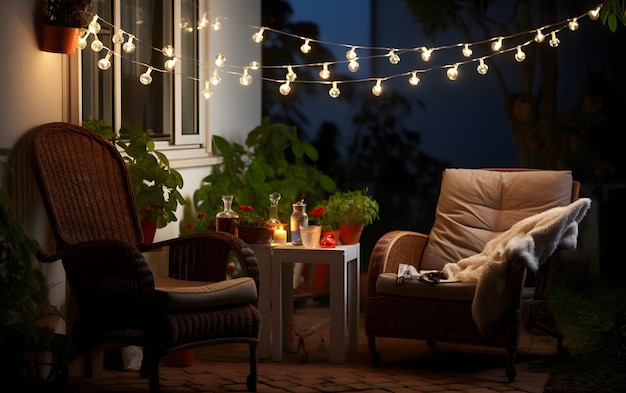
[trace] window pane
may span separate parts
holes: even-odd
[[[181,4],[181,41],[180,56],[184,60],[177,65],[178,71],[182,73],[181,83],[182,93],[182,113],[176,115],[182,116],[182,135],[198,134],[198,65],[194,59],[199,59],[198,50],[198,37],[197,22],[199,19],[197,1],[188,2],[184,0]]]

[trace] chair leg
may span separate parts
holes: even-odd
[[[158,393],[160,389],[159,382],[160,378],[159,371],[159,358],[149,354],[145,351],[140,371],[140,375],[143,377],[147,376],[149,384],[149,393]]]
[[[376,367],[380,365],[380,355],[378,351],[376,349],[376,337],[374,336],[367,336],[368,342],[368,347],[372,362],[372,364]]]
[[[535,328],[557,339],[557,350],[560,357],[567,358],[569,355],[569,349],[564,344],[564,336],[559,329],[554,315],[551,309],[545,300],[530,300],[526,305],[527,309],[525,313],[525,327],[528,329]]]
[[[510,348],[507,348],[506,361],[506,374],[509,382],[513,382],[515,380],[516,376],[516,370],[514,365],[514,361],[516,353],[516,348],[512,347],[508,347]]]
[[[250,373],[247,378],[246,383],[247,390],[251,392],[256,392],[257,390],[257,343],[253,344],[250,344],[249,352],[250,362]]]

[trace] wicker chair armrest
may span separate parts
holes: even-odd
[[[228,264],[234,258],[239,261],[242,271],[242,275],[253,278],[258,288],[259,282],[259,267],[257,258],[252,249],[242,240],[228,233],[212,231],[204,233],[193,234],[141,246],[143,252],[158,248],[169,247],[169,276],[177,279],[199,281],[220,281],[226,279]]]
[[[382,236],[377,242],[371,254],[368,270],[368,296],[377,296],[376,287],[376,281],[379,274],[388,272],[396,273],[400,263],[409,264],[413,265],[418,269],[425,248],[429,239],[428,235],[417,232],[409,231],[391,231]]]

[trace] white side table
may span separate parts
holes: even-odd
[[[286,327],[292,323],[293,313],[293,265],[298,262],[315,264],[324,263],[330,265],[330,320],[329,363],[346,363],[346,324],[349,328],[349,337],[348,348],[351,353],[356,353],[358,345],[360,244],[350,245],[342,245],[332,248],[305,249],[301,246],[285,245],[273,245],[272,250],[272,360],[282,361],[283,355],[283,347],[289,345],[289,339],[285,334]]]

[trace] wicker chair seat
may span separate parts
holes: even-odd
[[[162,294],[164,303],[168,311],[177,311],[210,307],[218,307],[226,305],[251,303],[257,300],[257,289],[254,280],[249,277],[244,277],[216,282],[195,281],[174,279],[169,277],[164,277],[155,280],[155,286],[157,293]]]
[[[393,273],[383,273],[378,276],[376,283],[376,290],[380,296],[393,296],[423,298],[438,300],[463,301],[472,302],[476,288],[476,282],[455,282],[440,284],[427,283],[416,280],[404,280],[401,285],[397,283],[397,275]]]

